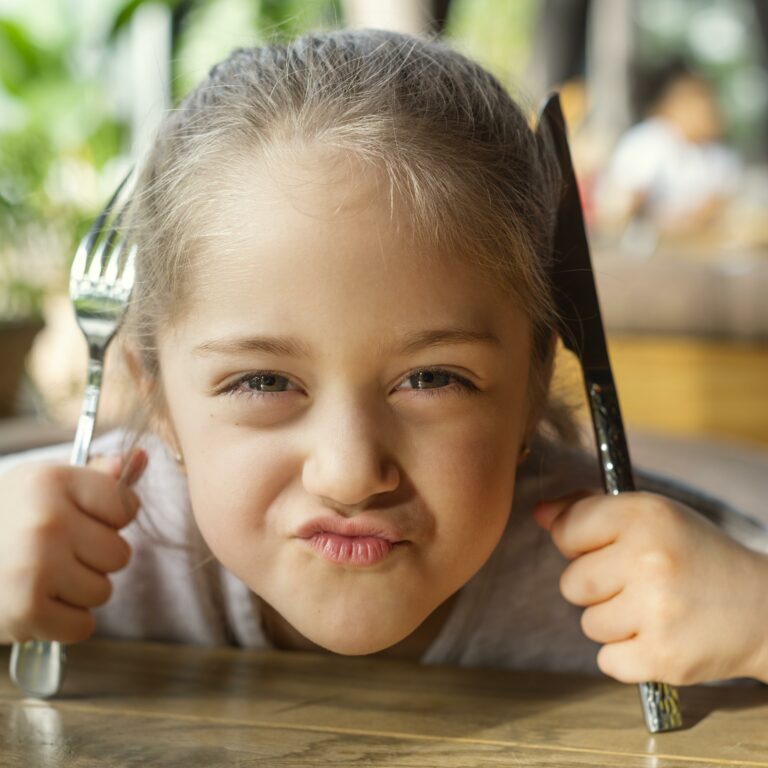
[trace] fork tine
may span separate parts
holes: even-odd
[[[119,270],[120,256],[123,249],[124,241],[122,237],[110,250],[103,276],[105,283],[110,285],[114,284],[117,278]],[[113,229],[110,233],[108,240],[114,240],[115,232]]]
[[[119,212],[110,230],[106,236],[100,248],[100,254],[103,258],[103,253],[108,253],[106,266],[102,268],[104,272],[103,278],[106,283],[113,284],[117,278],[119,272],[120,262],[120,258],[123,248],[125,237],[118,233],[128,205],[127,203]]]
[[[122,191],[133,172],[133,167],[131,167],[126,175],[122,180],[100,214],[99,215],[93,225],[91,231],[95,230],[94,241],[96,236],[101,229],[107,216],[112,209],[118,197]]]
[[[81,280],[85,274],[89,250],[87,241],[90,230],[89,233],[80,240],[72,264],[70,271],[70,280],[75,282]]]
[[[102,230],[105,221],[119,196],[133,172],[132,167],[120,183],[110,199],[94,221],[90,228],[80,241],[72,265],[70,274],[72,279],[78,280],[85,276],[89,254],[93,252],[95,244]],[[101,271],[101,258],[97,262],[94,256],[88,271],[91,279],[98,279]],[[103,257],[103,248],[99,256]]]
[[[108,238],[104,237],[100,242],[96,250],[91,259],[87,272],[87,276],[90,281],[95,282],[100,279],[103,265],[103,259]]]
[[[135,278],[135,258],[139,247],[134,242],[130,247],[124,263],[123,269],[119,278],[119,282],[124,289],[129,290],[132,288]]]
[[[111,263],[115,257],[115,253],[118,249],[115,244],[118,239],[119,228],[125,209],[124,207],[118,215],[112,225],[101,240],[92,259],[88,272],[88,276],[91,281],[95,282],[102,277],[102,272],[104,272],[103,279],[111,283],[115,279],[117,272],[117,268],[114,269],[111,274],[107,274]]]

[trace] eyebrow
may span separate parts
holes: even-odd
[[[311,358],[311,351],[308,345],[295,337],[289,336],[236,336],[207,341],[196,346],[193,351],[196,355],[218,354],[229,355],[257,352],[279,356],[302,358]],[[469,344],[483,343],[498,346],[502,345],[501,341],[494,333],[458,328],[450,328],[420,331],[407,335],[400,350],[401,354],[411,354],[429,348],[444,345]]]

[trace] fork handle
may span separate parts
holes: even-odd
[[[44,699],[55,695],[60,690],[65,670],[66,654],[64,645],[55,641],[32,640],[22,643],[15,643],[12,649],[10,663],[10,675],[15,684],[29,697]],[[84,466],[87,462],[94,429],[101,388],[103,369],[103,360],[91,354],[88,365],[87,381],[69,465]]]
[[[103,373],[103,360],[97,357],[91,356],[88,365],[87,381],[70,460],[70,464],[76,466],[84,466],[87,462],[95,425],[96,417],[101,389]]]

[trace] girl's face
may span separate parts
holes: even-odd
[[[444,255],[419,253],[409,240],[407,218],[391,213],[389,197],[377,172],[316,148],[293,152],[277,172],[255,162],[219,176],[210,200],[211,220],[200,241],[206,243],[205,263],[196,272],[195,304],[159,340],[169,432],[183,455],[196,522],[215,556],[307,639],[339,654],[370,654],[403,640],[478,571],[499,541],[511,509],[516,467],[526,429],[530,326],[525,316],[501,292],[478,278],[473,270]]]

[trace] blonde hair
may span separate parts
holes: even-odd
[[[313,143],[342,151],[382,171],[389,185],[390,198],[408,212],[415,237],[431,246],[430,251],[471,262],[531,318],[533,332],[529,407],[543,413],[552,368],[554,311],[548,275],[559,182],[554,157],[540,150],[526,115],[492,75],[445,44],[386,31],[360,30],[309,34],[288,43],[235,50],[167,117],[144,166],[137,187],[131,225],[140,250],[137,281],[125,329],[146,373],[155,378],[160,374],[156,342],[158,329],[182,316],[194,294],[193,277],[201,258],[214,258],[215,251],[206,245],[199,223],[211,198],[212,168],[221,177],[249,152],[266,156],[293,143]]]

